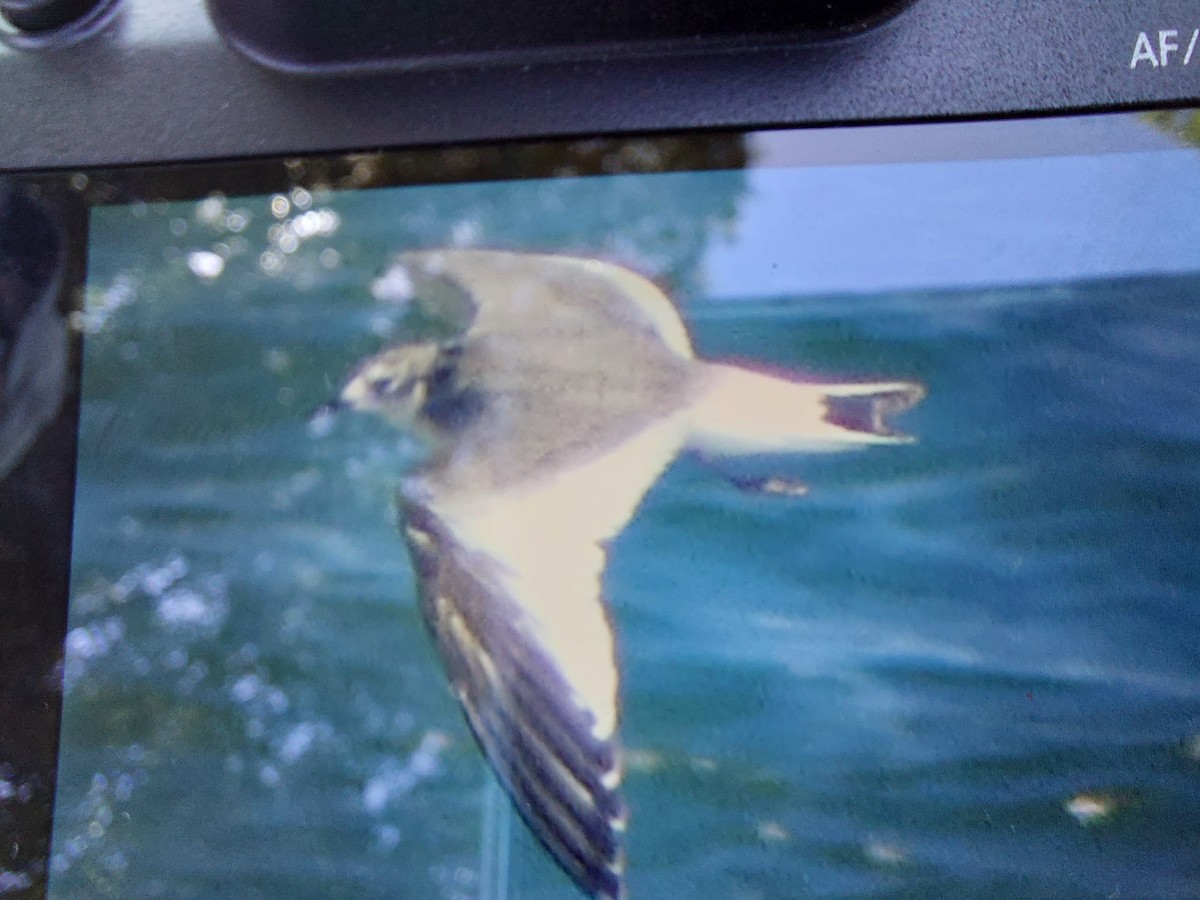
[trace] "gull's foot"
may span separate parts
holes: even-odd
[[[740,490],[750,493],[762,494],[785,497],[798,497],[806,495],[809,491],[809,486],[805,483],[798,480],[784,478],[776,476],[760,476],[758,477],[729,477],[730,482]]]

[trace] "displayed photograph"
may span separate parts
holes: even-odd
[[[1200,158],[1183,113],[516,144],[288,160],[284,186],[251,165],[191,173],[162,200],[163,176],[128,179],[89,215],[85,296],[70,324],[82,340],[78,457],[57,792],[48,873],[49,897],[544,899],[561,898],[1186,897],[1200,886],[1200,271]]]

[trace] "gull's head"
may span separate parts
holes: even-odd
[[[364,360],[349,379],[331,406],[338,409],[346,408],[378,414],[401,426],[412,426],[429,396],[431,378],[435,373],[442,348],[435,342],[419,342],[392,346]]]

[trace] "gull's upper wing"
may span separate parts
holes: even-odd
[[[693,354],[687,331],[671,300],[651,280],[623,266],[596,259],[554,254],[522,253],[476,249],[443,249],[402,253],[395,262],[424,307],[435,316],[472,332],[495,336],[511,334],[565,337],[602,347],[607,339],[616,339],[626,346],[642,344],[645,350],[690,359]]]
[[[601,594],[606,542],[626,524],[645,492],[681,446],[685,428],[677,416],[649,426],[602,457],[566,471],[551,472],[535,484],[484,497],[452,494],[429,475],[409,479],[400,495],[405,532],[419,580],[422,608],[455,694],[482,749],[530,828],[574,881],[590,896],[615,898],[623,895],[625,808],[620,792],[618,673],[613,633]]]

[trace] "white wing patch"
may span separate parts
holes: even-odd
[[[404,530],[421,587],[422,608],[456,696],[482,749],[527,824],[553,857],[589,896],[614,899],[624,896],[626,808],[620,793],[622,769],[618,733],[619,679],[613,634],[601,595],[606,542],[628,522],[645,492],[677,453],[686,434],[685,416],[663,418],[605,455],[523,487],[498,494],[449,496],[418,476],[401,491]]]
[[[516,606],[527,614],[527,628],[572,688],[579,707],[591,714],[593,737],[607,739],[615,734],[618,717],[618,676],[613,635],[602,598],[601,584],[605,560],[604,542],[616,535],[632,516],[641,498],[678,452],[686,435],[684,417],[676,416],[656,422],[614,450],[593,461],[547,477],[545,481],[498,496],[455,498],[455,502],[435,501],[432,506],[463,545],[495,560],[497,574]]]

